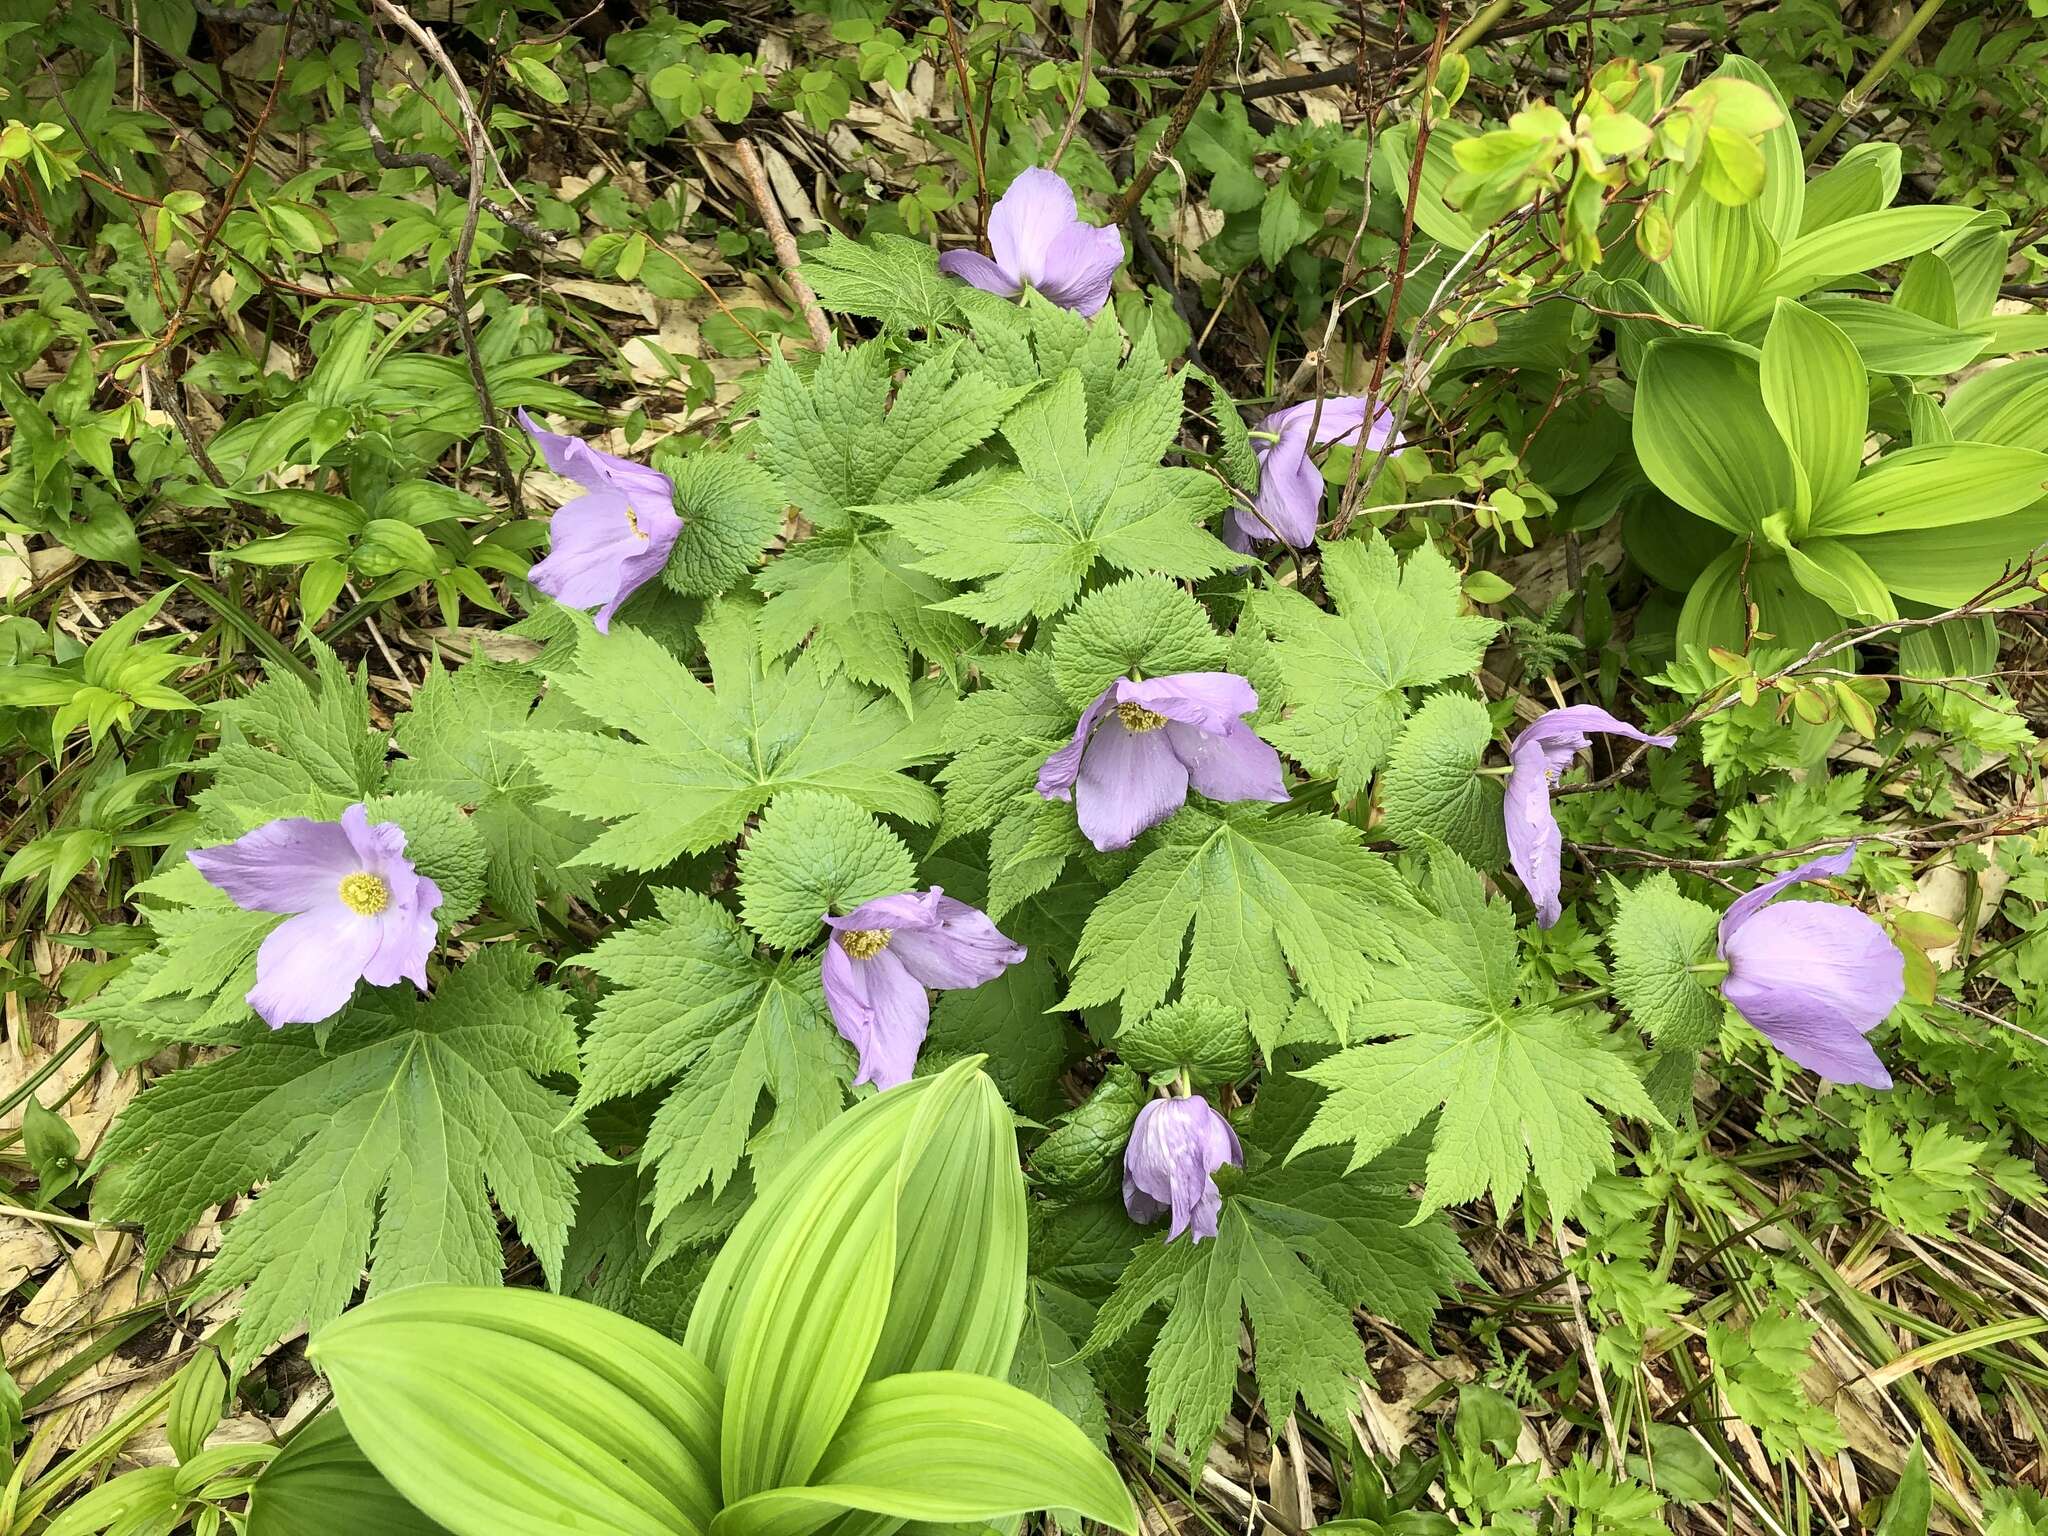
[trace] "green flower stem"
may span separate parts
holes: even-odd
[[[1878,56],[1857,83],[1809,140],[1803,152],[1804,163],[1811,165],[1852,117],[1863,111],[1871,94],[1942,7],[1944,0],[1923,0],[1900,32]]]

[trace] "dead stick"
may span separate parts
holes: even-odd
[[[799,274],[800,258],[795,242],[776,201],[763,164],[750,140],[741,138],[734,145],[741,170],[789,285],[801,307],[812,338],[820,351],[834,350],[834,334],[819,305],[815,294]]]
[[[1129,185],[1113,204],[1107,223],[1122,224],[1138,203],[1161,167],[1166,163],[1205,94],[1220,59],[1224,38],[1235,31],[1235,13],[1219,18],[1198,62],[1195,74],[1190,81],[1159,140]]]

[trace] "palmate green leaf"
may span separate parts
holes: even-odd
[[[366,668],[352,676],[331,650],[314,640],[315,682],[310,686],[287,673],[276,673],[235,700],[220,705],[223,720],[239,735],[267,743],[302,770],[314,789],[352,802],[374,793],[382,776],[386,746],[383,733],[373,729],[369,716]]]
[[[1381,534],[1324,546],[1323,580],[1338,611],[1325,614],[1294,592],[1262,594],[1257,601],[1256,619],[1277,641],[1275,668],[1284,682],[1289,714],[1264,726],[1263,735],[1313,771],[1335,779],[1339,801],[1354,799],[1384,760],[1408,708],[1406,690],[1434,684],[1476,669],[1499,624],[1464,612],[1458,574],[1432,545],[1425,543],[1401,562]]]
[[[584,1042],[579,1110],[672,1082],[642,1150],[642,1163],[656,1170],[654,1221],[702,1187],[721,1192],[750,1148],[758,1185],[840,1110],[852,1060],[825,1013],[816,957],[766,961],[737,921],[711,899],[695,892],[661,889],[653,894],[660,915],[614,932],[579,962],[612,985],[600,1001]],[[757,1107],[764,1092],[776,1103],[772,1116],[757,1130]]]
[[[893,352],[880,341],[826,354],[805,379],[778,356],[770,361],[762,380],[760,403],[760,457],[799,512],[820,528],[845,529],[856,525],[852,510],[870,503],[904,500],[930,493],[967,452],[984,441],[1027,390],[1002,386],[981,373],[957,371],[958,346],[947,346],[894,382]]]
[[[1341,1424],[1358,1379],[1370,1375],[1351,1311],[1360,1307],[1425,1340],[1440,1300],[1476,1276],[1453,1230],[1442,1216],[1425,1216],[1408,1190],[1422,1170],[1417,1147],[1395,1148],[1369,1167],[1347,1171],[1341,1154],[1322,1153],[1287,1163],[1280,1156],[1314,1104],[1314,1090],[1298,1079],[1274,1077],[1262,1091],[1245,1134],[1248,1173],[1227,1185],[1216,1238],[1198,1244],[1156,1236],[1135,1253],[1098,1316],[1085,1350],[1092,1355],[1118,1340],[1156,1305],[1168,1312],[1148,1363],[1147,1420],[1156,1444],[1171,1433],[1181,1449],[1199,1460],[1230,1406],[1237,1380],[1241,1319],[1250,1317],[1256,1389],[1268,1416],[1278,1423],[1300,1402],[1325,1423]]]
[[[720,606],[702,628],[715,686],[707,687],[658,643],[626,627],[600,637],[583,622],[573,657],[553,681],[585,714],[636,739],[558,730],[529,730],[518,741],[549,790],[544,804],[608,826],[573,862],[634,870],[659,869],[681,854],[702,851],[737,836],[748,818],[782,790],[805,788],[842,795],[863,807],[924,825],[938,819],[937,795],[900,770],[937,755],[938,732],[954,696],[943,684],[914,688],[909,715],[897,701],[870,698],[845,677],[829,677],[809,654],[788,665],[762,658],[753,615],[731,603]]]
[[[430,1282],[495,1283],[505,1262],[491,1196],[556,1282],[575,1200],[574,1169],[599,1155],[587,1132],[566,1120],[570,1103],[535,1080],[575,1067],[575,1034],[562,994],[531,983],[537,957],[502,944],[481,951],[422,1001],[408,987],[363,994],[330,1028],[279,1030],[226,1057],[165,1077],[129,1107],[100,1150],[96,1207],[106,1219],[140,1222],[147,1229],[150,1265],[210,1207],[268,1181],[264,1193],[233,1224],[208,1278],[222,1288],[246,1282],[235,1356],[244,1365],[302,1322],[317,1328],[344,1308],[368,1266],[372,1294]]]
[[[1446,850],[1431,857],[1424,893],[1434,917],[1404,926],[1394,961],[1372,969],[1370,1003],[1359,1015],[1386,1041],[1354,1046],[1304,1070],[1331,1093],[1297,1145],[1297,1152],[1350,1142],[1354,1167],[1375,1159],[1437,1111],[1422,1207],[1431,1211],[1488,1194],[1503,1215],[1520,1199],[1532,1169],[1554,1209],[1570,1210],[1597,1175],[1613,1168],[1613,1146],[1606,1111],[1662,1123],[1631,1054],[1597,1010],[1522,1002],[1512,910],[1505,901],[1488,898],[1476,872]]]
[[[1037,798],[1034,783],[1045,757],[1072,737],[1079,711],[1062,690],[1051,662],[1041,653],[1002,652],[979,663],[986,686],[964,697],[948,718],[943,743],[952,757],[936,777],[945,790],[938,842],[942,845],[960,836],[990,828],[1021,805],[1028,810]]]
[[[919,569],[948,581],[981,583],[976,589],[940,606],[998,628],[1057,613],[1072,603],[1097,565],[1191,579],[1227,568],[1239,559],[1203,526],[1228,502],[1221,483],[1197,470],[1159,467],[1180,426],[1181,379],[1174,374],[1114,408],[1091,438],[1083,377],[1071,370],[1009,414],[1002,431],[1018,460],[1018,469],[992,472],[951,497],[898,501],[869,508],[925,553]]]
[[[825,529],[791,546],[755,577],[755,588],[767,597],[760,619],[762,643],[772,654],[789,654],[805,644],[826,673],[840,672],[856,681],[888,689],[908,705],[911,670],[918,658],[940,667],[956,682],[961,656],[976,645],[976,629],[965,619],[935,607],[955,595],[955,588],[914,568],[918,553],[905,539],[885,530]]]
[[[1606,938],[1615,962],[1612,974],[1614,990],[1638,1026],[1665,1048],[1700,1049],[1717,1038],[1724,1010],[1720,997],[1706,977],[1688,968],[1712,960],[1719,913],[1682,895],[1672,874],[1662,871],[1621,894]]]
[[[379,1471],[413,1504],[457,1536],[518,1532],[557,1536],[600,1529],[614,1536],[704,1536],[716,1515],[721,1383],[704,1363],[670,1339],[588,1303],[533,1291],[431,1286],[377,1297],[317,1333],[308,1355],[329,1379],[350,1433]]]
[[[534,922],[541,882],[551,893],[587,892],[588,880],[565,868],[588,840],[589,828],[567,814],[541,805],[541,781],[517,741],[528,725],[540,685],[531,673],[478,658],[455,672],[433,663],[410,711],[397,721],[394,741],[406,759],[391,766],[391,788],[434,795],[469,810],[469,820],[490,857],[484,884],[492,904],[507,917]]]
[[[684,596],[711,597],[730,589],[757,563],[781,529],[783,502],[777,484],[767,472],[734,452],[708,451],[678,457],[660,456],[656,465],[671,475],[675,507],[683,522],[662,576],[666,585]]]
[[[936,254],[926,242],[881,233],[858,242],[828,230],[826,245],[804,257],[801,270],[825,309],[875,319],[891,330],[930,330],[955,318],[961,286],[938,272]]]
[[[1417,909],[1401,879],[1387,862],[1364,850],[1358,829],[1328,817],[1276,814],[1265,808],[1188,806],[1155,834],[1142,864],[1095,907],[1081,937],[1065,1009],[1119,1002],[1126,1028],[1164,1002],[1177,979],[1185,996],[1217,998],[1245,1007],[1253,1034],[1269,1049],[1284,1027],[1298,984],[1341,1032],[1366,996],[1374,961],[1393,958]]]

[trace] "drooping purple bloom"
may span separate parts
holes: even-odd
[[[1505,826],[1511,863],[1535,906],[1540,928],[1554,926],[1561,914],[1561,836],[1551,805],[1551,787],[1594,732],[1621,735],[1640,742],[1669,748],[1676,736],[1645,734],[1596,706],[1579,705],[1546,712],[1516,737],[1509,750],[1512,769],[1505,790]]]
[[[527,573],[532,585],[567,607],[596,610],[595,627],[605,633],[613,615],[632,593],[662,572],[683,524],[675,509],[672,481],[661,472],[594,449],[582,440],[541,429],[522,408],[517,417],[554,473],[581,484],[590,494],[566,502],[550,521],[551,553]]]
[[[988,234],[995,260],[968,249],[945,252],[939,259],[940,270],[985,291],[1010,298],[1029,287],[1055,304],[1092,318],[1108,300],[1112,280],[1123,259],[1122,239],[1115,228],[1090,226],[1079,218],[1075,196],[1068,184],[1056,172],[1036,167],[1023,170],[995,206],[989,218]]]
[[[1893,1079],[1865,1038],[1904,996],[1904,958],[1876,921],[1851,906],[1795,899],[1771,904],[1777,894],[1792,883],[1845,874],[1853,863],[1854,844],[1839,853],[1818,858],[1775,876],[1735,900],[1719,924],[1719,953],[1730,968],[1720,987],[1727,1000],[1784,1055],[1829,1081],[1888,1089]]]
[[[834,933],[823,951],[821,982],[838,1032],[858,1049],[860,1070],[854,1081],[886,1090],[909,1080],[929,1024],[928,989],[953,990],[977,987],[1026,957],[1027,949],[1004,936],[983,912],[947,896],[939,888],[888,896],[864,903],[843,917],[824,916]]]
[[[1153,1098],[1140,1109],[1128,1142],[1124,1162],[1123,1199],[1132,1221],[1147,1225],[1170,1210],[1169,1243],[1191,1230],[1193,1243],[1216,1236],[1222,1195],[1212,1175],[1226,1163],[1242,1167],[1243,1155],[1239,1139],[1227,1120],[1203,1097]]]
[[[1252,800],[1283,802],[1289,798],[1277,752],[1242,721],[1259,706],[1256,693],[1244,677],[1224,672],[1189,672],[1135,681],[1120,679],[1097,696],[1082,713],[1069,744],[1051,753],[1040,770],[1036,786],[1042,798],[1074,802],[1080,827],[1099,851],[1128,847],[1141,833],[1172,815],[1184,802],[1190,788],[1219,803]]]
[[[1322,399],[1319,416],[1315,399],[1270,414],[1259,423],[1258,431],[1275,435],[1273,440],[1254,439],[1253,451],[1260,465],[1260,482],[1253,509],[1234,504],[1224,518],[1223,541],[1234,550],[1250,551],[1255,544],[1276,539],[1299,549],[1313,545],[1326,490],[1320,468],[1309,459],[1309,449],[1340,442],[1358,443],[1363,429],[1365,447],[1375,451],[1399,441],[1390,412],[1383,407],[1373,411],[1364,397],[1341,396]],[[1369,412],[1372,426],[1365,430]]]
[[[205,879],[245,910],[294,914],[266,937],[258,953],[256,982],[246,1001],[272,1027],[325,1020],[346,1005],[359,979],[384,987],[404,978],[426,989],[425,961],[435,945],[435,912],[444,898],[434,881],[418,874],[405,854],[406,836],[396,822],[369,823],[364,804],[348,806],[337,822],[288,817],[268,822],[229,844],[191,851],[190,858]]]

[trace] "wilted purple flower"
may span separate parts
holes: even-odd
[[[363,803],[347,807],[338,822],[295,818],[273,820],[226,845],[191,851],[190,858],[203,877],[245,910],[295,914],[269,934],[258,952],[256,985],[247,994],[248,1003],[271,1027],[323,1021],[348,1003],[359,978],[384,987],[405,978],[426,989],[425,961],[435,945],[435,912],[444,898],[434,881],[418,874],[405,853],[406,835],[395,822],[370,823]]]
[[[1135,681],[1120,679],[1097,696],[1082,713],[1069,744],[1050,754],[1039,772],[1036,789],[1046,799],[1075,802],[1080,827],[1099,851],[1122,849],[1181,807],[1190,787],[1216,802],[1288,800],[1278,753],[1241,720],[1259,706],[1256,693],[1243,677],[1226,672],[1189,672]]]
[[[1319,416],[1315,399],[1269,414],[1257,427],[1261,433],[1275,434],[1274,440],[1254,439],[1253,450],[1261,468],[1255,510],[1233,505],[1224,518],[1223,540],[1232,550],[1249,551],[1256,543],[1277,539],[1298,549],[1313,545],[1326,489],[1320,468],[1308,458],[1309,449],[1339,442],[1358,443],[1371,403],[1361,396],[1323,398]],[[1371,412],[1372,422],[1363,444],[1374,451],[1400,441],[1390,412],[1383,407]]]
[[[1004,936],[983,912],[945,895],[939,886],[926,891],[887,896],[866,902],[845,916],[823,918],[835,932],[825,946],[821,979],[836,1028],[859,1052],[859,1073],[854,1081],[886,1090],[909,1080],[929,1022],[928,989],[949,990],[978,987],[1026,957],[1027,950]]]
[[[1535,906],[1540,928],[1555,925],[1561,914],[1561,835],[1550,804],[1551,786],[1581,750],[1589,746],[1589,733],[1615,734],[1664,748],[1674,745],[1675,735],[1647,735],[1596,706],[1582,705],[1548,711],[1524,730],[1509,747],[1512,771],[1506,783],[1505,826],[1511,863]]]
[[[540,449],[552,471],[585,487],[589,494],[563,504],[550,521],[551,553],[527,573],[532,585],[566,606],[581,609],[596,607],[595,628],[605,633],[613,615],[632,593],[662,572],[683,524],[675,509],[672,481],[663,473],[594,449],[582,440],[541,429],[522,408],[517,419]]]
[[[1855,851],[1854,844],[1840,853],[1815,859],[1770,879],[1735,900],[1719,924],[1719,953],[1730,968],[1720,987],[1727,1000],[1784,1055],[1830,1081],[1887,1089],[1893,1080],[1865,1038],[1904,996],[1904,958],[1877,922],[1851,906],[1796,900],[1767,905],[1788,884],[1847,873]]]
[[[1079,219],[1074,192],[1058,174],[1042,168],[1028,168],[1016,178],[990,214],[988,232],[995,260],[968,249],[947,252],[939,258],[939,269],[985,291],[1011,298],[1027,287],[1035,290],[1053,303],[1093,317],[1108,299],[1112,280],[1124,257],[1121,237],[1113,227],[1092,227]]]
[[[1124,1162],[1123,1197],[1129,1217],[1138,1224],[1149,1224],[1170,1209],[1169,1243],[1191,1229],[1193,1243],[1216,1236],[1222,1195],[1212,1176],[1225,1163],[1242,1166],[1243,1154],[1238,1137],[1226,1119],[1201,1096],[1153,1098],[1140,1109],[1128,1142]]]

